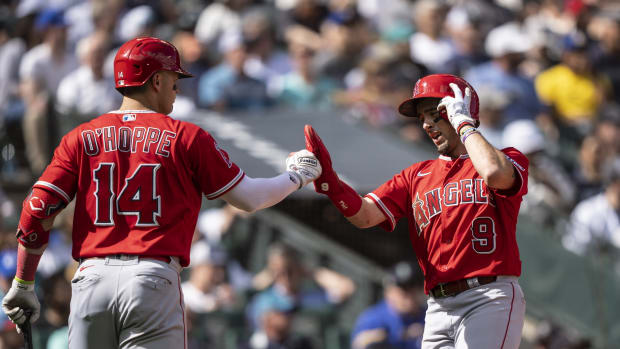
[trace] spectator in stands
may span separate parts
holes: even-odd
[[[20,80],[20,89],[26,108],[23,125],[27,156],[34,174],[42,172],[50,159],[52,150],[51,144],[55,144],[55,125],[50,113],[50,106],[62,78],[69,74],[77,65],[76,57],[67,50],[66,43],[66,32],[67,28],[63,12],[58,10],[45,10],[37,16],[35,23],[36,29],[43,33],[44,40],[42,44],[36,46],[25,53],[19,69]]]
[[[575,183],[579,202],[598,194],[603,190],[603,171],[609,157],[608,148],[606,148],[600,138],[593,135],[589,135],[583,139],[580,147],[576,166],[573,172],[573,179]]]
[[[593,135],[603,142],[604,148],[609,152],[616,155],[620,154],[620,104],[616,103],[607,103],[602,109],[598,117],[594,128]]]
[[[276,6],[281,10],[286,12],[289,24],[298,24],[316,32],[319,32],[324,21],[329,14],[329,10],[324,1],[310,0],[304,0],[288,1],[276,1]]]
[[[200,14],[195,26],[194,32],[195,36],[207,49],[207,53],[212,52],[217,52],[218,44],[225,32],[232,31],[241,32],[241,13],[251,2],[251,0],[218,0],[210,3]]]
[[[247,75],[263,82],[269,87],[272,83],[274,79],[290,72],[293,68],[293,63],[289,53],[278,47],[277,38],[277,30],[275,20],[275,15],[264,8],[260,8],[247,13],[243,18],[242,31],[247,43],[249,56],[244,66],[244,70]]]
[[[558,219],[569,213],[574,204],[576,195],[574,185],[570,177],[558,162],[547,154],[545,137],[534,121],[530,120],[518,120],[510,123],[505,127],[503,134],[503,147],[514,147],[527,156],[529,162],[528,195],[524,196],[520,213],[528,215],[541,224],[552,227],[556,224]]]
[[[457,7],[449,12],[446,20],[446,24],[452,45],[454,46],[454,54],[448,59],[444,65],[445,69],[441,72],[449,73],[454,75],[461,76],[472,67],[484,63],[490,59],[484,50],[484,34],[481,29],[481,21],[476,19],[463,8]]]
[[[364,49],[373,41],[373,37],[369,30],[367,25],[355,11],[345,11],[338,13],[331,13],[325,20],[320,28],[320,42],[315,61],[317,73],[331,78],[338,82],[344,82],[347,75],[351,70],[359,64]]]
[[[289,47],[289,53],[293,61],[293,70],[275,79],[270,87],[270,93],[279,103],[297,108],[307,108],[311,106],[314,108],[328,108],[331,104],[331,95],[337,87],[336,82],[328,76],[322,74],[316,70],[313,64],[316,52],[320,49],[320,37],[315,33],[301,26],[289,27],[286,34]]]
[[[19,170],[29,176],[28,164],[24,154],[24,147],[22,125],[25,106],[19,95],[19,80],[18,75],[20,60],[26,50],[26,45],[23,39],[16,37],[15,32],[16,21],[8,10],[4,9],[0,9],[0,130],[4,130],[0,134],[8,143],[13,144],[16,151],[14,161],[7,159],[3,160],[10,163],[15,166],[3,166],[2,170],[7,176],[12,177],[16,174],[12,172]]]
[[[196,227],[196,232],[193,243],[198,246],[192,247],[192,253],[196,253],[198,258],[204,258],[201,256],[205,249],[213,249],[217,251],[223,251],[227,256],[226,267],[227,280],[236,292],[242,292],[251,288],[253,275],[242,266],[238,259],[243,253],[236,250],[237,244],[228,244],[224,241],[228,232],[235,221],[250,216],[244,211],[240,210],[229,204],[223,206],[200,211]],[[199,248],[199,243],[204,245]],[[193,254],[190,259],[194,260]]]
[[[550,320],[544,320],[537,326],[534,341],[534,349],[588,349],[592,348],[592,344],[589,339],[579,337],[563,328],[556,323],[551,322]]]
[[[606,175],[604,192],[582,201],[576,206],[571,215],[570,224],[562,240],[564,247],[578,254],[596,256],[609,258],[616,272],[620,274],[620,162],[617,158]]]
[[[533,81],[520,72],[519,68],[525,54],[533,45],[530,39],[518,23],[511,22],[495,28],[489,32],[485,41],[485,51],[492,57],[491,61],[475,66],[468,71],[464,77],[476,90],[488,88],[499,91],[508,96],[509,100],[502,112],[504,116],[504,125],[509,122],[520,119],[534,119],[540,116],[543,112],[542,106],[536,94]]]
[[[600,11],[593,20],[591,26],[591,30],[598,40],[597,45],[591,50],[592,60],[592,65],[600,74],[605,76],[610,80],[612,91],[610,100],[616,101],[620,101],[620,67],[618,63],[620,60],[620,9],[616,8],[605,11]]]
[[[396,108],[404,98],[410,97],[411,89],[410,82],[424,75],[422,67],[411,62],[409,58],[398,51],[398,44],[383,41],[379,41],[366,49],[365,55],[358,66],[347,75],[348,84],[346,90],[336,92],[332,96],[334,104],[349,108],[348,115],[355,120],[363,120],[373,127],[378,128],[387,128],[404,119],[396,113]]]
[[[214,247],[208,245],[203,241],[192,244],[191,253],[191,262],[189,280],[182,283],[181,287],[183,291],[186,307],[192,312],[198,314],[202,314],[211,312],[222,309],[231,308],[236,303],[236,294],[232,287],[227,281],[226,270],[227,258],[225,252]]]
[[[158,15],[153,7],[149,5],[139,5],[134,7],[128,8],[123,12],[121,12],[115,27],[115,36],[118,38],[119,42],[125,42],[136,37],[145,36],[153,36],[157,25],[157,17]]]
[[[240,347],[243,349],[313,349],[312,341],[307,337],[296,334],[292,328],[293,320],[295,315],[292,309],[285,305],[281,305],[273,304],[264,311],[260,319],[260,326],[251,336],[248,342]]]
[[[587,52],[587,39],[584,33],[574,32],[564,37],[562,58],[560,63],[545,70],[536,77],[535,84],[537,93],[541,100],[553,109],[553,120],[560,135],[567,143],[584,136],[592,130],[594,120],[607,92],[608,82],[592,69]]]
[[[422,64],[428,68],[430,73],[444,73],[448,67],[447,64],[455,55],[455,49],[453,44],[448,37],[444,36],[444,26],[447,8],[443,2],[431,0],[419,0],[415,2],[413,13],[413,18],[415,25],[417,31],[410,36],[410,54],[413,61]]]
[[[59,349],[68,347],[68,336],[66,336],[68,329],[68,320],[71,297],[71,283],[67,280],[65,270],[62,269],[47,278],[43,279],[42,288],[44,296],[43,301],[44,307],[41,313],[41,317],[37,326],[38,339],[39,344],[34,347],[42,348]],[[54,334],[57,332],[63,335]]]
[[[510,97],[503,91],[494,89],[487,85],[486,85],[477,91],[480,103],[479,108],[480,125],[479,130],[484,134],[486,139],[494,146],[499,149],[502,149],[503,140],[502,140],[505,123],[504,119],[503,110],[510,101]]]
[[[192,32],[185,31],[179,31],[172,38],[171,43],[178,49],[182,66],[195,76],[200,76],[209,69],[210,65],[206,58],[205,49]],[[179,94],[183,97],[188,97],[194,105],[198,100],[199,79],[182,79],[177,82],[179,93],[175,102],[174,112],[177,108],[177,102],[179,98]]]
[[[221,36],[219,47],[224,56],[224,61],[206,72],[200,78],[198,95],[200,106],[220,110],[253,110],[262,109],[270,105],[272,100],[268,97],[265,84],[246,75],[243,68],[247,58],[247,48],[240,32],[228,32]]]
[[[116,109],[120,104],[122,99],[120,94],[115,91],[113,77],[104,75],[104,61],[109,51],[110,36],[104,32],[96,32],[79,41],[76,51],[81,63],[79,67],[62,79],[59,85],[57,94],[56,109],[63,117],[59,118],[63,125],[61,134],[65,134],[76,126],[97,116]]]
[[[274,243],[269,249],[267,267],[255,277],[254,284],[255,288],[263,290],[256,294],[248,306],[248,313],[254,326],[259,326],[261,318],[265,311],[274,306],[284,309],[306,310],[329,311],[334,305],[342,302],[350,297],[356,288],[351,279],[326,268],[319,267],[314,270],[308,270],[303,264],[302,258],[295,250],[288,246],[280,243]]]
[[[351,348],[356,349],[420,349],[424,325],[425,308],[423,294],[423,278],[418,266],[407,262],[400,262],[394,266],[384,281],[384,297],[382,301],[364,311],[358,318],[351,335]]]

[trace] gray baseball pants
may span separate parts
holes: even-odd
[[[124,256],[87,259],[81,262],[72,281],[72,290],[71,309],[69,319],[69,349],[108,349],[112,348],[129,349],[156,349],[187,348],[184,313],[184,306],[179,275],[181,267],[175,257],[168,263],[159,260],[122,255]]]
[[[452,297],[437,298],[430,296],[427,302],[428,307],[426,313],[422,349],[517,349],[520,343],[524,321],[526,302],[516,276],[499,276],[497,281],[470,289]]]

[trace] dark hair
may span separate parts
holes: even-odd
[[[124,96],[129,97],[133,95],[143,93],[147,90],[148,86],[151,82],[153,77],[156,74],[153,74],[144,84],[137,86],[132,86],[120,87],[116,89]]]

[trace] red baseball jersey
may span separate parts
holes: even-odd
[[[72,238],[73,242],[72,254],[75,259],[116,254],[128,254],[146,256],[178,256],[183,266],[188,266],[190,246],[204,193],[208,199],[215,199],[231,189],[242,180],[244,173],[229,159],[228,155],[209,134],[194,124],[175,120],[165,115],[149,111],[114,111],[83,124],[64,136],[51,162],[34,186],[54,192],[68,202],[76,198]]]
[[[399,173],[368,195],[377,205],[387,218],[380,226],[391,232],[400,218],[405,217],[409,218],[409,234],[420,266],[425,276],[425,288],[426,294],[438,284],[476,276],[511,275],[520,276],[521,264],[515,233],[518,213],[523,195],[527,194],[528,159],[515,148],[507,148],[502,150],[514,166],[519,175],[512,189],[503,191],[488,187],[475,169],[467,154],[453,160],[445,156],[415,164]]]

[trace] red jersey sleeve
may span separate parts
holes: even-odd
[[[518,174],[512,188],[501,190],[489,188],[494,191],[495,195],[501,197],[520,197],[526,195],[528,190],[528,181],[529,161],[525,155],[515,148],[510,147],[502,149],[502,151],[508,160],[512,163],[516,173]]]
[[[72,200],[75,195],[77,189],[78,183],[79,164],[78,160],[79,144],[76,131],[72,131],[63,138],[60,144],[56,149],[52,160],[33,187],[41,188],[56,194],[68,203]]]
[[[386,217],[386,220],[379,224],[383,228],[387,231],[393,231],[399,219],[406,215],[407,211],[407,204],[409,201],[409,188],[411,181],[409,177],[411,171],[408,169],[402,171],[370,193],[365,196],[373,200]]]
[[[212,136],[203,130],[199,130],[190,148],[190,154],[199,183],[198,184],[201,190],[209,200],[215,199],[224,194],[236,186],[244,176],[244,172],[234,163],[230,160],[228,154],[220,147]]]

